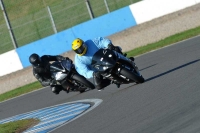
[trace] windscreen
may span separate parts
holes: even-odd
[[[111,50],[107,49],[101,49],[97,51],[94,55],[92,59],[92,61],[91,65],[98,71],[104,71],[108,69],[113,67],[116,63],[116,57],[115,53]]]

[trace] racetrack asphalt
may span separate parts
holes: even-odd
[[[79,100],[90,99],[100,99],[102,101],[97,107],[78,118],[52,131],[54,133],[67,133],[65,132],[74,133],[200,133],[200,74],[200,37],[198,36],[152,52],[136,57],[135,61],[141,73],[146,80],[143,84],[133,84],[123,85],[118,89],[114,84],[107,87],[102,91],[93,90],[80,94],[77,92],[68,93],[62,92],[58,95],[53,94],[48,87],[22,96],[17,98],[0,103],[0,120],[17,115],[40,109],[58,105]]]

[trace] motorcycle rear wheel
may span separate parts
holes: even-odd
[[[95,86],[89,81],[84,77],[78,74],[74,74],[72,77],[72,79],[73,79],[87,87],[91,89],[95,89]]]
[[[136,82],[137,83],[143,83],[145,81],[143,77],[141,76],[143,75],[140,76],[137,74],[128,70],[129,69],[123,68],[122,68],[120,72],[120,74]]]

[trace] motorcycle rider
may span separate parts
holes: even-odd
[[[54,56],[48,55],[44,55],[40,57],[38,54],[34,53],[29,56],[29,61],[32,65],[33,69],[33,74],[37,80],[41,83],[41,85],[45,87],[46,86],[50,86],[53,93],[58,94],[62,90],[68,91],[70,84],[69,83],[65,84],[65,88],[67,88],[67,90],[65,89],[60,85],[56,85],[55,81],[52,79],[50,71],[50,63],[48,62],[53,61],[69,60],[71,61],[68,57],[64,57],[59,55]]]
[[[117,56],[132,63],[134,60],[133,56],[130,60],[123,55],[122,50],[119,46],[114,46],[111,41],[107,38],[101,37],[97,37],[97,38],[86,40],[85,42],[81,39],[79,38],[75,39],[72,43],[72,48],[75,53],[76,53],[75,58],[75,65],[77,72],[87,78],[92,78],[93,76],[93,81],[95,86],[99,91],[110,84],[110,80],[106,79],[103,79],[102,75],[97,71],[94,70],[91,65],[93,55],[100,49],[103,48],[103,49],[107,48],[113,50]]]

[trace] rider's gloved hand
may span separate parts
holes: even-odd
[[[119,46],[115,46],[114,50],[118,52],[119,53],[123,54],[122,51],[122,50]]]
[[[117,46],[112,45],[114,44],[109,44],[108,47],[108,49],[113,50],[121,54],[123,54],[122,51],[121,47]]]
[[[56,57],[58,61],[65,60],[66,60],[66,58],[62,56],[59,55],[57,56]]]

